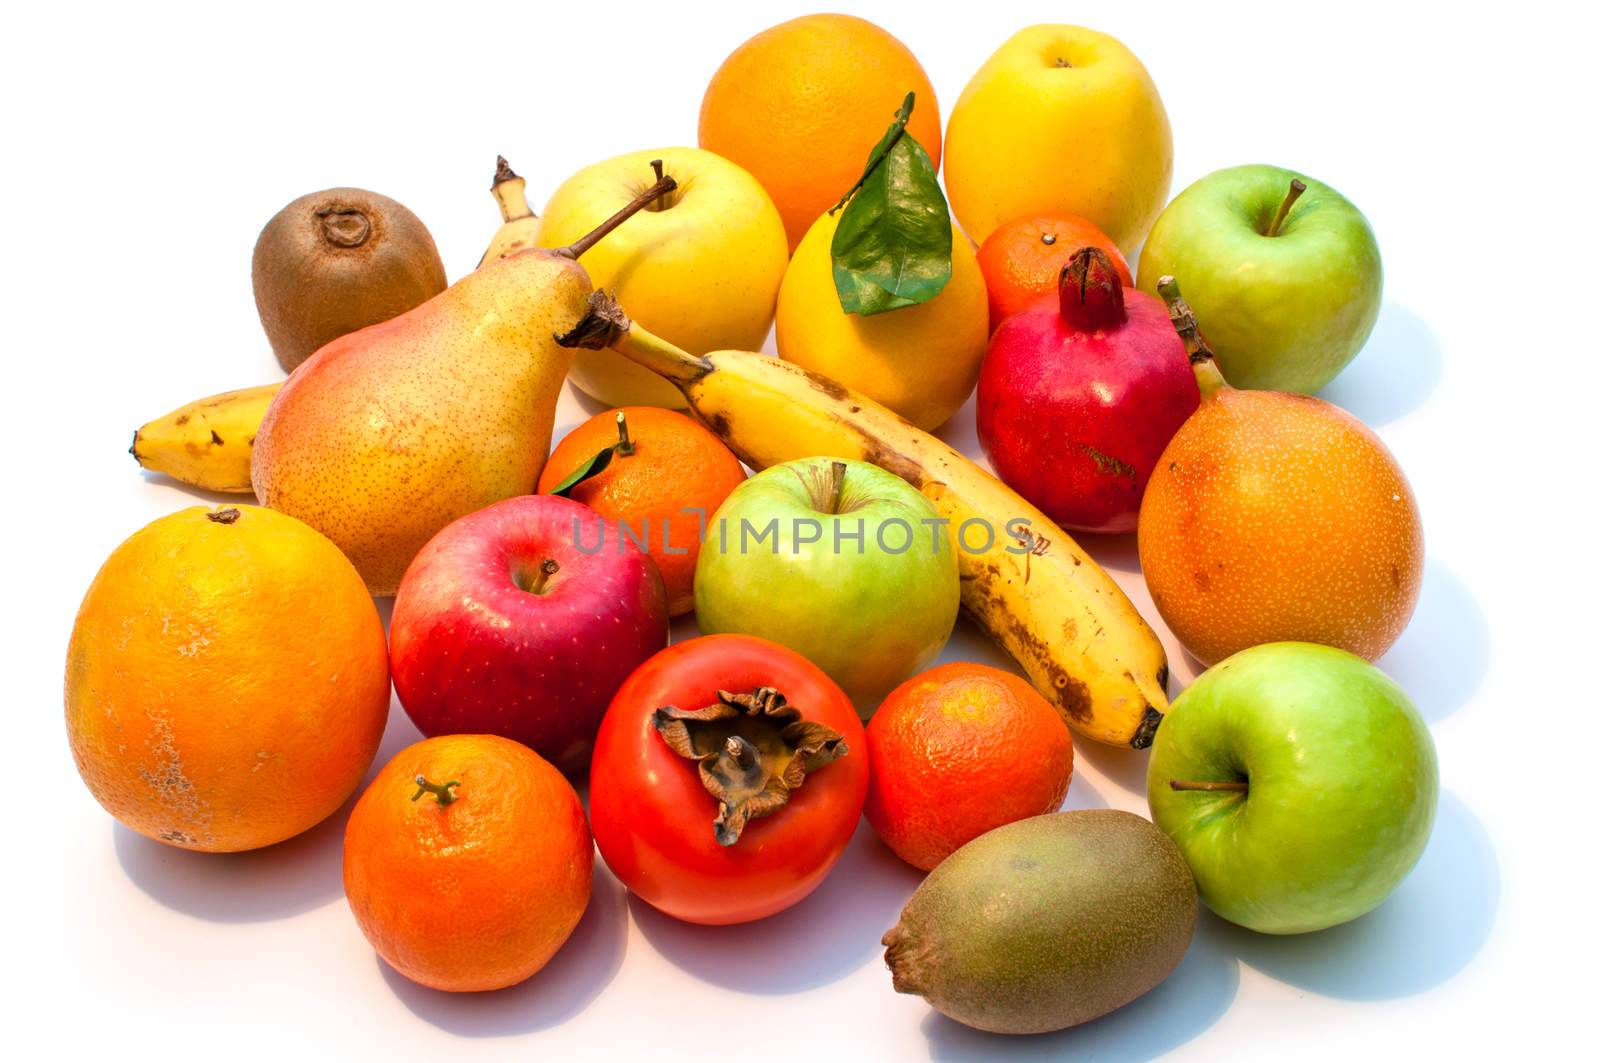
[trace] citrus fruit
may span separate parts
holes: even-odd
[[[701,103],[698,144],[744,167],[764,186],[782,216],[792,251],[815,220],[853,186],[871,149],[882,138],[907,92],[915,92],[916,104],[907,128],[937,168],[940,159],[941,121],[934,90],[918,61],[900,41],[869,21],[842,14],[813,14],[773,26],[740,45],[715,72]]]
[[[345,832],[344,885],[356,921],[382,959],[406,978],[435,989],[461,992],[501,989],[525,980],[544,966],[571,934],[589,903],[593,866],[592,838],[578,796],[560,772],[528,748],[512,740],[492,735],[450,735],[423,740],[401,751],[378,774],[357,803]]]
[[[841,307],[832,272],[831,243],[841,213],[819,216],[793,256],[780,289],[776,326],[779,357],[865,393],[925,431],[938,427],[960,408],[975,386],[988,338],[988,296],[971,244],[957,232],[952,244],[952,275],[943,289],[928,302],[872,315],[847,314]]]
[[[870,765],[865,815],[886,844],[905,862],[928,871],[965,843],[995,828],[1017,820],[1054,811],[1064,799],[1072,776],[1073,748],[1070,732],[1058,712],[1020,676],[980,664],[957,662],[937,666],[905,682],[886,698],[866,729]]]
[[[572,430],[553,450],[538,481],[537,492],[550,493],[575,471],[609,446],[615,448],[603,470],[573,487],[567,496],[596,510],[602,517],[626,524],[658,566],[666,586],[669,615],[681,615],[693,609],[693,581],[703,525],[746,476],[738,458],[711,432],[683,414],[655,407],[630,406],[596,415]]]
[[[1299,394],[1224,388],[1207,395],[1167,446],[1148,483],[1138,519],[1138,552],[1153,603],[1178,639],[1200,661],[1211,664],[1253,645],[1284,641],[1319,642],[1376,661],[1404,631],[1420,592],[1424,557],[1422,528],[1416,502],[1402,470],[1378,437],[1355,417],[1321,400]]]
[[[330,541],[301,521],[257,506],[190,507],[151,523],[121,544],[104,563],[80,606],[69,644],[65,689],[67,729],[77,768],[96,799],[124,825],[171,845],[205,851],[237,851],[266,846],[303,832],[333,813],[358,786],[377,748],[387,719],[390,687],[383,624],[358,572]]]
[[[998,227],[982,244],[976,256],[989,296],[989,323],[992,331],[1007,317],[1045,295],[1056,296],[1061,273],[1074,253],[1085,246],[1094,246],[1108,254],[1125,288],[1133,288],[1132,274],[1116,245],[1093,223],[1071,214],[1048,212],[1015,219]]]

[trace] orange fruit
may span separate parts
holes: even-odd
[[[981,245],[976,256],[988,291],[990,332],[1006,318],[1046,294],[1055,294],[1062,270],[1076,251],[1088,245],[1102,249],[1111,259],[1125,287],[1131,288],[1134,282],[1125,259],[1113,241],[1093,223],[1076,215],[1046,212],[1013,220],[998,227]]]
[[[1147,486],[1138,521],[1138,552],[1153,603],[1178,639],[1199,661],[1210,664],[1256,644],[1285,641],[1322,643],[1375,661],[1393,644],[1408,623],[1421,589],[1424,540],[1415,498],[1396,460],[1372,431],[1348,413],[1316,398],[1290,393],[1223,388],[1210,393],[1170,441]]]
[[[174,846],[205,851],[235,851],[263,847],[301,833],[331,815],[357,788],[377,749],[388,715],[390,692],[386,645],[381,620],[358,572],[329,540],[299,520],[255,505],[187,508],[151,523],[121,544],[104,563],[80,606],[69,644],[65,689],[67,730],[77,768],[98,802],[128,827]]]
[[[1057,710],[1020,676],[980,664],[957,662],[935,667],[905,682],[886,698],[866,728],[870,768],[865,815],[886,844],[905,862],[928,871],[969,841],[1003,824],[1057,810],[1066,795],[1072,775],[1073,747],[1070,732]]]
[[[871,150],[888,129],[907,92],[915,92],[916,102],[907,128],[938,168],[941,145],[940,112],[933,88],[917,59],[899,40],[871,22],[843,14],[813,14],[773,26],[740,45],[716,71],[703,98],[699,120],[699,146],[730,159],[755,176],[771,197],[784,221],[791,253],[817,217],[836,203],[858,180]]]
[[[660,570],[667,592],[669,614],[676,617],[693,609],[693,582],[702,526],[746,475],[738,459],[712,432],[683,414],[655,407],[629,406],[596,415],[573,429],[553,450],[538,480],[537,493],[549,493],[604,448],[619,443],[619,416],[623,417],[631,452],[616,451],[603,471],[573,488],[568,496],[592,508],[602,516],[627,525]]]
[[[578,794],[556,768],[519,742],[493,735],[450,735],[423,740],[398,753],[378,774],[357,803],[345,832],[344,885],[356,922],[383,960],[410,980],[435,989],[461,992],[499,989],[519,983],[541,969],[566,941],[589,904],[594,847]]]

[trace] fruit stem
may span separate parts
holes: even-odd
[[[835,515],[839,514],[847,467],[844,462],[835,460],[830,465],[832,488],[828,512]]]
[[[634,443],[630,438],[625,413],[619,409],[616,415],[616,422],[619,440],[615,447],[615,453],[624,456],[632,455],[636,448]]]
[[[491,191],[499,207],[504,223],[535,216],[526,200],[525,180],[513,171],[503,156],[497,156],[497,167]]]
[[[433,794],[441,807],[446,806],[454,802],[458,797],[451,791],[460,785],[459,780],[452,780],[441,785],[430,783],[425,776],[418,774],[414,780],[418,788],[411,798],[414,803],[425,793]]]
[[[614,298],[602,290],[590,294],[587,313],[566,333],[555,336],[561,346],[596,350],[608,347],[669,380],[687,395],[694,383],[712,371],[712,364],[706,359],[686,352],[631,321]]]
[[[677,189],[677,183],[671,176],[664,176],[593,230],[564,248],[554,249],[552,253],[576,260],[583,254],[633,215],[659,197]]]
[[[1158,279],[1157,290],[1167,306],[1170,318],[1184,344],[1203,399],[1208,398],[1228,386],[1217,365],[1214,353],[1200,331],[1194,313],[1182,296],[1176,279],[1169,274]]]
[[[211,511],[206,514],[207,519],[212,522],[225,525],[230,525],[236,522],[241,516],[241,511],[233,506]]]
[[[1306,190],[1306,185],[1298,177],[1291,180],[1289,189],[1278,209],[1276,214],[1264,235],[1270,238],[1278,235],[1282,224],[1293,205]]]
[[[1183,781],[1173,779],[1168,781],[1171,789],[1175,791],[1234,792],[1248,793],[1248,781]]]
[[[544,593],[549,578],[559,571],[560,565],[553,559],[545,559],[541,563],[536,573],[526,589],[528,593],[538,594]]]

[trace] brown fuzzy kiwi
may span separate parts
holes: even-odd
[[[276,356],[286,370],[292,370],[327,342],[364,327],[394,318],[441,292],[448,284],[434,240],[422,222],[405,205],[382,195],[357,188],[334,188],[302,196],[281,209],[263,228],[254,248],[252,278],[258,313]]]

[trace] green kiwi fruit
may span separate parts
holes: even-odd
[[[1052,813],[1004,825],[973,840],[938,865],[910,898],[897,925],[883,938],[896,991],[922,995],[935,1009],[965,1025],[990,1032],[1016,1034],[1049,1032],[1084,1023],[1125,1005],[1161,983],[1179,965],[1193,935],[1199,906],[1194,880],[1177,847],[1145,818],[1114,809]]]
[[[286,370],[292,370],[320,347],[345,334],[396,317],[441,292],[448,284],[434,240],[422,222],[405,205],[382,195],[357,188],[334,188],[302,196],[287,205],[269,220],[257,240],[253,255],[252,278],[257,309],[275,355]]]

